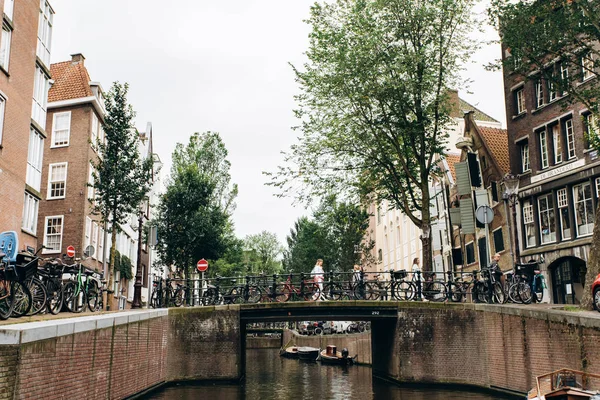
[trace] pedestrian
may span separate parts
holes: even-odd
[[[323,291],[324,271],[322,267],[323,261],[322,259],[318,259],[315,265],[311,271],[311,277],[312,275],[314,281],[317,285],[319,288],[319,293],[317,293],[313,296],[313,300],[317,300],[317,298],[320,298]]]
[[[502,279],[503,275],[502,270],[499,264],[500,258],[501,257],[500,253],[495,253],[493,257],[492,258],[492,262],[489,267],[490,271],[490,274],[494,275],[495,281],[499,282],[503,284]]]
[[[361,273],[362,269],[360,265],[356,264],[355,264],[353,268],[353,272],[352,279],[353,283],[357,284],[361,279]]]
[[[417,257],[413,259],[412,269],[412,279],[415,283],[417,281],[422,282],[422,278],[420,272],[421,272],[420,263],[420,259]]]

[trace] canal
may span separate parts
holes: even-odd
[[[279,357],[277,349],[247,349],[247,361],[246,380],[244,384],[194,385],[170,386],[143,398],[148,399],[176,399],[180,400],[203,399],[235,400],[240,399],[283,399],[287,398],[308,399],[354,399],[427,400],[490,400],[502,398],[496,395],[428,387],[419,388],[399,386],[372,378],[370,366],[355,366],[345,367],[324,365]],[[199,362],[210,362],[209,359]]]

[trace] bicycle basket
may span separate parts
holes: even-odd
[[[35,274],[38,268],[38,258],[28,253],[18,253],[16,259],[16,268],[17,279],[20,281],[24,281],[30,277]]]
[[[10,264],[5,266],[1,271],[0,269],[0,276],[3,280],[12,281],[16,281],[18,280],[18,276],[17,274],[15,265]]]
[[[407,274],[406,270],[399,270],[397,271],[393,271],[393,275],[395,279],[399,279],[400,280],[406,278]]]

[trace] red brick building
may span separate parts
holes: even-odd
[[[53,64],[50,68],[54,81],[48,95],[48,109],[45,125],[48,137],[44,144],[44,159],[41,179],[42,185],[38,224],[38,246],[45,245],[44,254],[59,256],[66,253],[66,247],[70,245],[75,247],[77,257],[81,257],[89,244],[94,247],[94,254],[83,262],[87,265],[102,271],[105,251],[104,240],[105,229],[98,216],[92,215],[92,205],[88,199],[93,199],[93,189],[87,185],[92,182],[92,160],[96,161],[98,156],[92,143],[104,139],[102,125],[104,117],[103,95],[101,85],[91,80],[84,63],[85,59],[82,54],[72,54],[72,60]]]
[[[37,225],[39,203],[43,196],[41,173],[43,156],[44,143],[47,136],[46,127],[46,112],[47,94],[51,76],[49,67],[51,34],[54,11],[46,0],[0,0],[0,8],[3,12],[0,42],[0,231],[17,231],[20,249],[35,248],[42,234]]]

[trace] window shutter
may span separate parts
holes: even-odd
[[[464,263],[463,255],[462,250],[461,248],[454,248],[456,249],[452,249],[452,257],[453,265],[457,266],[458,265],[463,265]]]
[[[461,226],[461,213],[460,208],[452,208],[448,211],[450,212],[450,218],[453,226],[454,225]]]
[[[469,195],[471,192],[471,185],[469,177],[469,170],[467,162],[461,162],[455,164],[455,169],[457,181],[458,190],[458,194],[462,196],[463,195]]]
[[[433,250],[436,251],[442,250],[441,249],[440,229],[437,224],[436,224],[432,226],[432,233],[431,231],[432,236],[432,240]]]
[[[493,182],[495,181],[491,182],[491,190],[492,200],[496,202],[498,202],[498,186],[497,182]]]
[[[460,199],[460,209],[462,232],[464,234],[475,234],[475,223],[474,218],[473,205],[470,199]]]
[[[474,187],[481,187],[481,177],[480,172],[479,163],[477,159],[477,155],[474,153],[468,153],[467,155],[470,177],[471,185]]]

